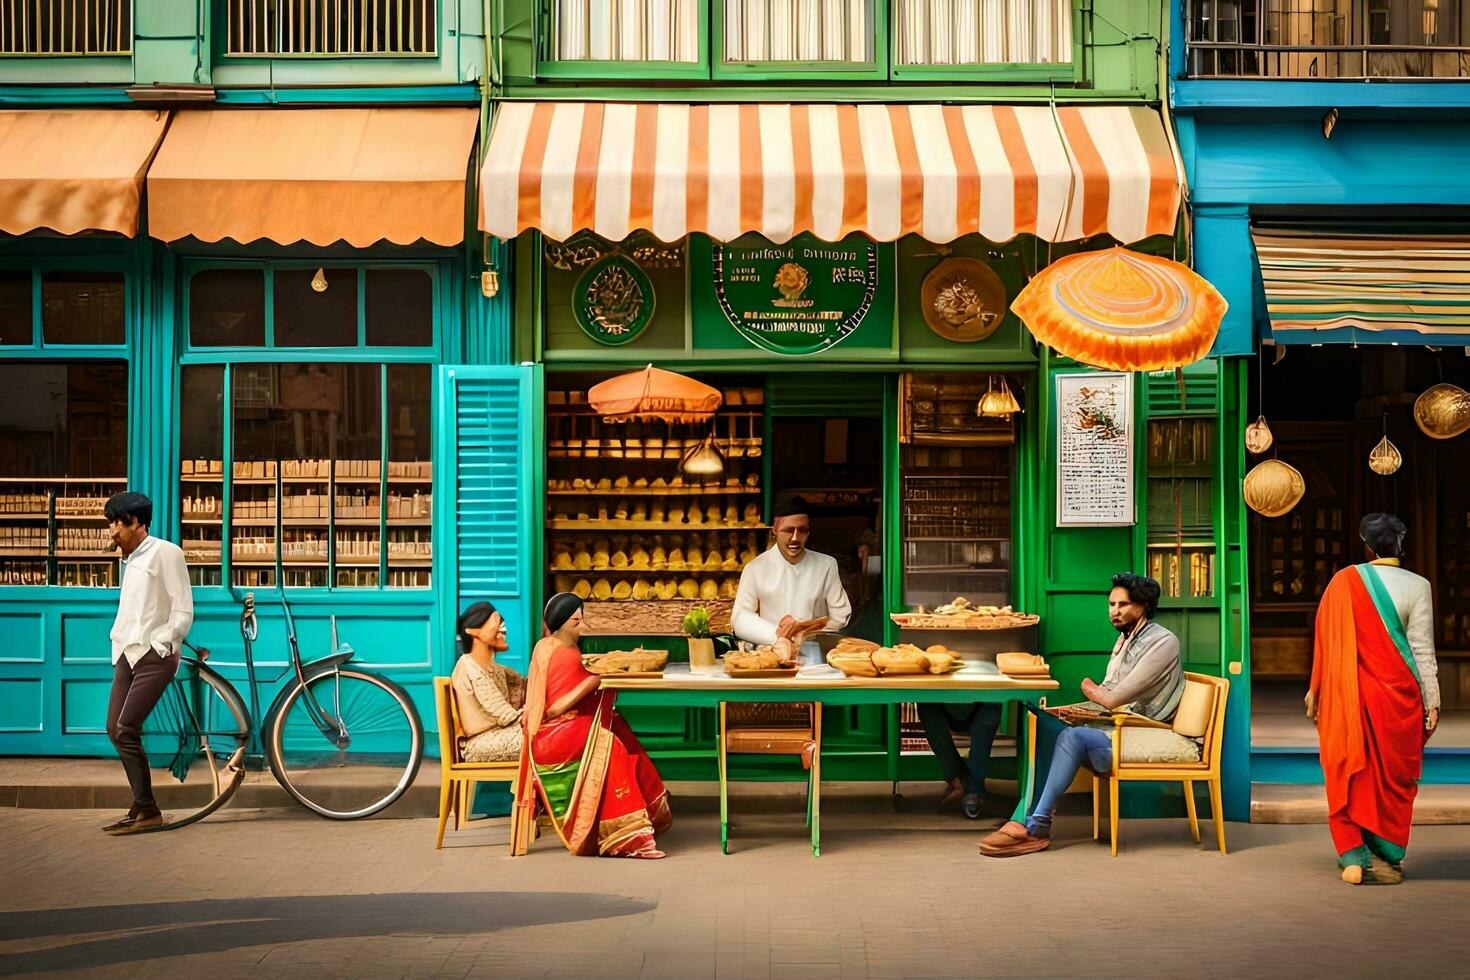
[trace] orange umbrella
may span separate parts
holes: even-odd
[[[589,404],[608,422],[659,421],[670,423],[696,423],[708,421],[721,406],[723,397],[719,390],[683,375],[656,368],[650,364],[644,370],[615,377],[593,386],[588,393]]]
[[[1093,366],[1126,371],[1147,371],[1177,368],[1198,361],[1208,353],[1217,335],[1228,304],[1211,284],[1181,263],[1115,247],[1065,256],[1044,269],[1023,288],[1011,307],[1039,341],[1078,361]]]

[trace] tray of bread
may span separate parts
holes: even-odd
[[[602,675],[616,674],[620,676],[657,678],[662,676],[669,657],[668,650],[653,650],[637,647],[631,650],[583,656],[583,666],[591,673]]]
[[[929,612],[921,607],[918,611],[890,614],[891,620],[902,629],[921,630],[989,630],[1012,629],[1039,624],[1039,615],[1014,612],[1011,606],[975,605],[962,596]]]
[[[1014,678],[1050,677],[1049,666],[1043,658],[1038,655],[1024,652],[1001,652],[996,655],[996,666],[1001,673]]]
[[[899,644],[893,647],[883,647],[869,641],[852,638],[845,638],[827,654],[827,663],[847,676],[876,678],[886,676],[930,677],[951,674],[961,669],[963,662],[959,655],[939,643],[923,648],[910,644]]]
[[[727,653],[723,659],[724,670],[730,677],[745,678],[771,678],[794,677],[801,666],[790,658],[790,644],[782,643],[777,646],[762,646],[752,650],[738,650]]]

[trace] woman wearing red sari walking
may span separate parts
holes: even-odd
[[[614,710],[615,691],[599,691],[599,677],[583,668],[579,646],[583,618],[581,598],[562,592],[549,600],[543,617],[547,634],[532,651],[523,721],[525,728],[517,799],[528,800],[535,792],[566,848],[576,855],[663,858],[654,836],[668,829],[672,821],[668,794],[649,757],[623,719]]]
[[[1439,722],[1439,703],[1430,585],[1425,579],[1400,567],[1406,526],[1394,515],[1381,513],[1364,516],[1359,529],[1370,561],[1338,571],[1324,593],[1317,613],[1314,666],[1305,710],[1316,721],[1329,808],[1329,823],[1343,881],[1353,884],[1396,884],[1403,880],[1402,863],[1408,843],[1425,743]]]

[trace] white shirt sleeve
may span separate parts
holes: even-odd
[[[181,550],[167,549],[155,555],[157,581],[169,600],[169,613],[167,621],[150,637],[150,645],[162,656],[177,652],[190,629],[194,618],[191,587],[188,576],[187,564]]]
[[[1433,637],[1434,624],[1431,589],[1427,580],[1420,579],[1411,597],[1404,627],[1419,677],[1425,710],[1440,707],[1440,693],[1437,675],[1437,660]]]
[[[759,603],[751,566],[747,566],[746,570],[742,572],[732,613],[732,628],[737,638],[758,644],[775,644],[777,637],[776,627],[762,618],[758,613]]]
[[[845,627],[849,622],[852,611],[850,601],[842,584],[839,569],[835,561],[829,564],[823,587],[823,596],[827,609],[829,621],[826,627],[827,631],[838,631]]]

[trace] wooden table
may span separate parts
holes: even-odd
[[[1032,709],[1025,713],[1026,723],[1018,727],[1018,737],[1025,749],[1017,752],[1017,781],[1021,796],[1013,818],[1023,821],[1032,797],[1035,743],[1035,710],[1042,696],[1060,687],[1054,679],[1014,678],[996,672],[993,662],[968,661],[954,674],[868,678],[848,677],[825,665],[810,667],[790,678],[735,678],[725,674],[722,666],[695,667],[682,663],[670,664],[659,678],[621,677],[615,674],[603,676],[602,688],[618,691],[618,703],[629,705],[674,705],[717,708],[724,703],[818,703],[824,706],[887,705],[915,702],[932,703],[1022,702]],[[812,847],[814,855],[820,855],[819,806],[820,740],[813,760]],[[722,847],[727,847],[726,778],[721,766],[721,811]]]

